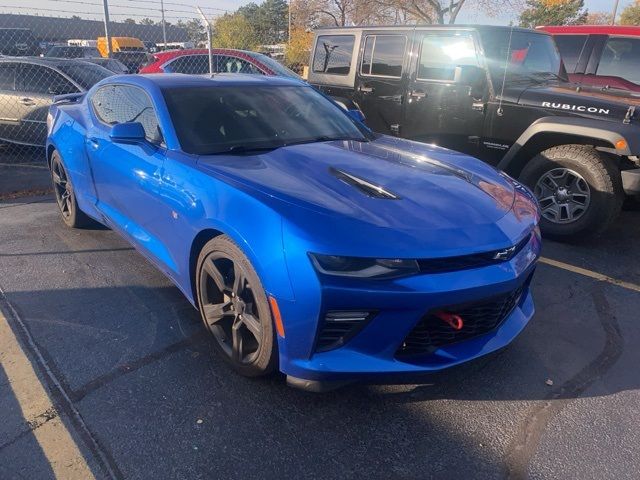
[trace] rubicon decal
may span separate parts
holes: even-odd
[[[607,116],[610,112],[609,109],[594,107],[589,107],[582,105],[575,105],[558,103],[546,102],[542,102],[542,107],[574,111],[603,114]]]

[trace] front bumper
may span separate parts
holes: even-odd
[[[393,382],[445,369],[480,357],[505,347],[522,331],[535,312],[529,286],[540,250],[539,237],[532,236],[531,243],[509,262],[486,267],[439,274],[418,275],[386,283],[362,282],[355,285],[351,280],[337,279],[321,286],[321,308],[319,317],[329,310],[368,310],[377,312],[364,326],[341,347],[326,351],[318,351],[312,343],[307,354],[303,353],[295,338],[296,329],[287,330],[286,339],[279,339],[281,372],[287,374],[290,385],[314,391],[320,391],[354,381]],[[446,306],[479,303],[489,298],[515,291],[520,288],[522,292],[515,306],[495,328],[463,341],[447,344],[423,354],[408,356],[399,355],[399,350],[416,325],[430,312]],[[296,306],[290,305],[283,308],[283,318],[296,314]],[[321,330],[322,322],[313,325],[316,332]]]
[[[635,169],[621,171],[623,188],[625,193],[632,196],[640,195],[640,168]]]

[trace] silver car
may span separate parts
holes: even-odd
[[[74,59],[42,58],[33,57],[2,57],[0,61],[0,142],[37,146],[44,146],[46,138],[46,118],[48,109],[54,96],[85,91],[99,81],[114,74],[114,73],[98,65]]]

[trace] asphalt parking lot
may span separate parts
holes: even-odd
[[[34,196],[0,201],[0,315],[14,335],[24,355],[12,358],[1,348],[0,391],[0,478],[51,478],[63,471],[67,478],[367,478],[638,478],[640,474],[640,348],[640,272],[636,239],[640,238],[640,211],[626,211],[604,238],[577,246],[545,242],[544,257],[533,282],[537,314],[522,335],[509,348],[492,357],[434,376],[426,385],[354,385],[326,394],[311,394],[290,389],[280,376],[255,381],[237,376],[214,355],[196,312],[171,283],[110,229],[68,230],[59,219],[51,196]]]

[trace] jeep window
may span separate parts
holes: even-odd
[[[351,67],[351,63],[355,40],[354,35],[324,35],[318,37],[314,54],[313,71],[317,73],[324,73],[338,75],[348,75]]]
[[[575,69],[584,49],[588,36],[586,35],[557,35],[554,39],[559,50],[566,69],[570,73],[574,73]]]
[[[476,50],[473,39],[470,34],[444,34],[436,33],[425,35],[421,43],[417,79],[422,80],[453,81],[456,67],[469,65],[478,66],[479,64]]]
[[[11,91],[15,90],[15,76],[16,64],[8,62],[4,63],[0,63],[0,90]]]
[[[370,35],[366,37],[365,48],[361,66],[361,74],[374,76],[393,77],[397,78],[401,77],[404,55],[406,44],[406,37],[402,35]]]
[[[607,39],[597,71],[597,75],[619,77],[634,83],[640,84],[640,39],[624,38],[612,38]]]
[[[491,74],[495,87],[499,88],[505,76],[507,82],[522,80],[540,82],[547,80],[565,79],[566,74],[562,65],[561,57],[551,36],[544,34],[522,31],[513,31],[511,36],[508,29],[488,30],[481,31],[485,53],[487,57]]]

